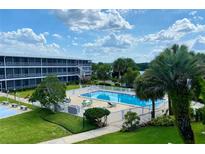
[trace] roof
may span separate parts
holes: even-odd
[[[0,56],[15,57],[23,57],[38,58],[45,58],[60,59],[69,59],[73,60],[71,59],[76,60],[91,60],[89,59],[84,59],[76,57],[77,58],[73,57],[69,57],[67,54],[63,53],[54,53],[54,52],[49,54],[49,53],[46,54],[42,52],[31,52],[33,53],[29,52],[4,52],[0,51]]]

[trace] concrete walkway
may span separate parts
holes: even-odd
[[[39,143],[42,144],[70,144],[86,140],[94,138],[107,134],[116,132],[120,130],[121,128],[121,122],[117,123],[114,123],[106,127],[97,129],[95,130],[93,130],[81,133],[72,135],[65,137],[44,142]]]

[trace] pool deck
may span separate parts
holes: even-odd
[[[87,88],[75,89],[76,90],[67,91],[66,94],[69,99],[70,96],[71,100],[71,103],[69,104],[81,106],[82,108],[82,104],[80,104],[84,101],[82,100],[87,100],[90,98],[86,98],[82,96],[79,96],[82,94],[98,90],[96,89],[92,89],[88,87]],[[93,100],[93,104],[89,107],[85,107],[84,109],[96,107],[99,107],[106,108],[112,112],[115,112],[128,109],[134,108],[134,106],[121,104],[119,103],[115,103],[117,104],[116,107],[111,107],[113,108],[108,107],[108,103],[105,101],[98,100],[96,99],[91,99]]]

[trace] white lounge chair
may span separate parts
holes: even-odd
[[[4,105],[8,105],[11,104],[7,101],[3,101],[2,104]]]
[[[15,104],[11,104],[11,107],[16,108],[18,107],[18,105],[14,103]]]
[[[109,108],[116,107],[116,103],[111,102],[107,102],[108,104],[108,106]]]
[[[20,106],[20,108],[21,110],[26,111],[28,109],[27,106]]]

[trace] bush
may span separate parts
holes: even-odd
[[[204,107],[201,109],[202,113],[201,111],[202,115],[202,122],[205,126],[205,107]]]
[[[126,131],[132,131],[138,128],[140,120],[140,118],[137,114],[136,112],[132,112],[130,111],[126,113],[125,116],[125,120],[122,126],[122,127],[121,131],[125,132]]]
[[[120,87],[122,85],[118,82],[116,82],[115,85],[116,87]]]
[[[174,124],[175,120],[173,116],[160,116],[162,117],[158,117],[150,121],[148,124],[152,126],[174,126]]]
[[[112,84],[111,83],[103,82],[99,82],[98,85],[99,85],[112,86]]]
[[[92,124],[94,124],[98,126],[99,127],[103,127],[107,125],[107,117],[110,113],[110,111],[104,108],[99,108],[100,107],[96,108],[90,108],[85,111],[84,115],[87,120]]]

